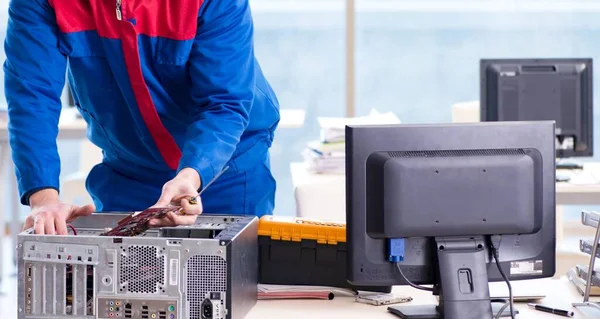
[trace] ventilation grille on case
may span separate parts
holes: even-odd
[[[438,151],[417,151],[395,152],[388,152],[389,156],[394,157],[404,157],[402,158],[411,157],[446,157],[469,156],[487,156],[510,155],[526,155],[525,151],[522,149],[505,149],[491,150],[484,149],[480,150],[460,150]]]
[[[126,251],[122,251],[120,261],[120,279],[121,287],[126,289],[127,292],[134,293],[157,293],[160,288],[165,285],[165,256],[158,256],[158,247],[150,246],[134,246],[128,246]]]
[[[225,260],[219,256],[197,255],[190,258],[187,263],[187,300],[189,304],[190,319],[197,319],[201,318],[201,305],[205,298],[207,292],[226,292],[227,288],[227,264]]]

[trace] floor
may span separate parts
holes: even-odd
[[[1,318],[12,319],[17,319],[17,290],[16,269],[13,265],[12,261],[13,257],[13,248],[9,237],[4,237],[1,241],[3,248],[3,253],[0,257],[0,261],[2,264],[2,280],[0,286],[0,304]]]

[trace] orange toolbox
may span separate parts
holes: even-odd
[[[390,292],[392,287],[354,287],[347,282],[346,275],[347,259],[346,224],[341,222],[332,222],[306,218],[275,216],[262,216],[259,221],[258,233],[259,253],[259,282],[265,284],[326,286],[351,289]]]

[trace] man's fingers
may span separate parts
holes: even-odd
[[[60,235],[68,235],[67,223],[79,217],[91,215],[95,211],[95,207],[92,205],[88,205],[80,207],[58,203],[53,203],[53,204],[37,208],[33,208],[25,223],[24,229],[28,229],[33,228],[35,234]]]
[[[55,222],[54,216],[51,217],[47,217],[45,218],[44,227],[45,234],[52,235],[56,235]]]
[[[34,228],[35,234],[44,234],[44,226],[45,222],[44,217],[37,215],[34,221]]]
[[[70,222],[74,220],[79,217],[88,216],[94,213],[95,211],[95,206],[93,205],[84,205],[86,206],[78,207],[74,207],[70,215],[68,216],[67,221]]]
[[[34,219],[30,216],[28,216],[25,221],[24,228],[23,226],[23,231],[27,230],[28,229],[33,227],[34,225]]]
[[[149,227],[160,227],[175,226],[177,225],[175,221],[171,216],[175,213],[169,212],[162,218],[160,219],[153,219],[148,222]]]
[[[76,217],[88,216],[94,213],[95,209],[95,206],[93,205],[84,205],[86,206],[78,207],[75,209],[75,213]]]
[[[176,214],[172,212],[170,212],[164,217],[170,220],[173,224],[178,225],[190,225],[194,224],[197,218],[197,215],[182,215]]]
[[[159,227],[176,226],[170,220],[166,218],[161,218],[163,219],[153,219],[149,221],[148,222],[148,226],[151,227]]]
[[[95,206],[93,204],[89,204],[87,205],[86,205],[81,208],[82,210],[82,214],[86,216],[88,216],[94,213],[96,210]]]
[[[59,235],[68,235],[67,224],[66,226],[66,221],[62,219],[55,219],[54,222],[56,230],[56,233]]]
[[[164,207],[168,206],[171,202],[173,198],[177,193],[175,188],[167,184],[163,188],[162,193],[159,199],[155,205],[153,206],[158,207]]]
[[[154,219],[149,221],[148,224],[151,227],[162,227],[182,225],[190,225],[194,224],[197,218],[197,215],[179,215],[172,212],[168,212],[162,219]]]
[[[186,215],[200,215],[203,211],[203,207],[201,201],[198,199],[196,199],[196,204],[190,204],[189,197],[181,200],[181,207],[182,207],[185,214]]]
[[[181,206],[183,200],[187,200],[189,202],[190,199],[193,198],[197,198],[198,194],[196,191],[196,193],[190,192],[192,193],[181,193],[172,198],[170,204],[177,206]]]

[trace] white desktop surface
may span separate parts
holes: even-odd
[[[567,170],[560,170],[556,173],[571,177],[570,182],[560,182],[556,184],[556,197],[557,205],[600,205],[600,163],[596,162],[587,162],[583,164],[583,170],[575,170],[571,171]]]
[[[375,306],[358,303],[354,301],[354,297],[337,296],[332,300],[260,300],[245,318],[250,319],[281,318],[289,319],[322,318],[358,319],[399,318],[387,311],[387,306]],[[547,297],[538,303],[566,310],[572,310],[576,313],[574,318],[583,319],[600,318],[600,310],[577,308],[570,307],[572,302],[580,302],[582,298],[576,290],[565,278],[555,280],[539,280],[518,282],[524,284],[537,285],[547,291]],[[436,298],[428,292],[418,290],[405,286],[394,287],[393,292],[414,297],[412,302],[398,305],[408,305],[431,304],[437,302]],[[549,314],[529,308],[526,303],[515,303],[516,308],[521,313],[515,318],[556,319],[561,318],[560,316]]]

